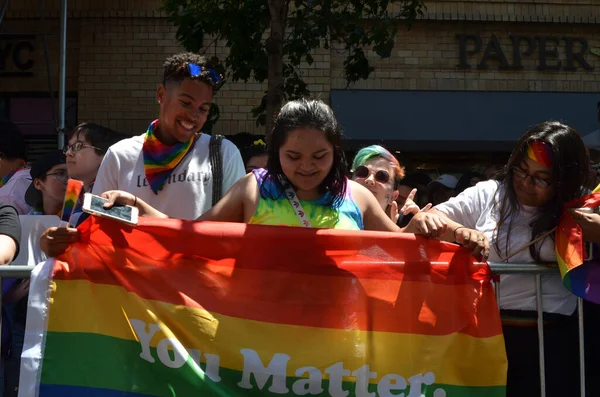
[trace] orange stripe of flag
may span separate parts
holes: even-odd
[[[86,280],[100,284],[119,285],[118,279],[125,290],[136,293],[142,298],[199,308],[224,315],[266,322],[340,329],[348,328],[348,316],[355,316],[355,329],[365,330],[442,335],[458,332],[477,337],[487,337],[497,335],[499,327],[493,320],[478,324],[477,313],[493,313],[497,310],[490,285],[477,282],[461,285],[432,284],[424,282],[349,278],[345,275],[338,277],[321,277],[314,275],[239,269],[230,272],[230,268],[187,262],[188,267],[196,270],[195,274],[178,275],[178,268],[174,268],[172,277],[163,278],[160,272],[153,273],[150,266],[142,262],[130,262],[126,268],[105,268],[105,272],[115,278],[100,280],[94,276],[94,272],[87,272],[88,277],[82,277],[82,273],[68,273],[69,265],[57,261],[55,275],[58,280]],[[85,265],[98,268],[89,258]],[[484,299],[479,298],[484,291],[489,298]],[[144,273],[134,276],[135,268]]]

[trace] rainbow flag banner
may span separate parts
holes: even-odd
[[[80,226],[82,241],[71,246],[63,256],[38,265],[32,275],[19,397],[264,396],[403,397],[497,397],[505,395],[507,362],[500,320],[488,265],[474,262],[468,252],[457,246],[410,235],[376,232],[358,232],[141,218],[135,229],[111,220],[91,217]]]
[[[592,193],[567,203],[563,211],[555,236],[555,249],[558,263],[563,283],[568,290],[580,297],[595,303],[600,304],[600,267],[597,260],[587,261],[582,232],[581,228],[573,219],[569,213],[569,209],[580,208],[597,208],[600,204],[600,184]]]

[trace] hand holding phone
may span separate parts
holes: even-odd
[[[83,211],[94,215],[114,219],[132,225],[137,225],[139,213],[138,208],[133,206],[118,204],[114,203],[112,207],[106,209],[104,205],[109,201],[102,197],[90,194],[86,192],[84,196]]]

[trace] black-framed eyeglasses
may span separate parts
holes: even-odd
[[[387,171],[383,170],[379,170],[374,173],[374,179],[378,182],[384,184],[388,183],[390,180],[390,175]],[[371,173],[373,173],[368,167],[364,166],[360,166],[355,169],[353,173],[354,177],[363,178],[368,178]]]
[[[222,87],[225,82],[224,75],[217,73],[214,69],[208,68],[204,66],[193,63],[188,63],[188,68],[190,75],[190,77],[195,78],[200,76],[202,72],[207,72],[208,76],[212,80],[214,90],[217,91]]]
[[[63,153],[66,155],[70,150],[72,153],[76,153],[86,148],[92,148],[98,150],[103,150],[94,146],[93,146],[81,141],[77,141],[71,145],[65,145],[63,149]]]
[[[67,183],[69,178],[68,176],[68,172],[65,170],[61,169],[60,170],[56,170],[56,171],[51,173],[47,173],[46,176],[51,176],[57,180],[58,181],[63,183]]]
[[[528,174],[525,170],[517,166],[513,166],[511,169],[515,178],[520,179],[525,179],[529,177],[531,178],[535,186],[541,189],[545,189],[549,188],[552,184],[552,182],[548,180]]]

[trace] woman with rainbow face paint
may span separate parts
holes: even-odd
[[[489,247],[489,260],[493,262],[536,263],[557,263],[553,230],[558,224],[564,204],[583,195],[586,189],[591,188],[589,155],[578,133],[572,128],[558,122],[546,122],[532,128],[519,141],[502,173],[494,180],[481,182],[448,201],[433,208],[430,213],[446,216],[448,224],[448,233],[442,238],[447,241],[457,241],[471,248],[481,245]],[[507,396],[540,396],[535,275],[510,274],[501,276],[499,300],[508,360]],[[573,316],[578,300],[564,287],[558,270],[556,274],[542,276],[542,296],[545,323],[544,332],[545,338],[546,392],[548,397],[579,395],[577,329]],[[419,213],[414,216],[424,222],[429,213]]]
[[[399,161],[386,149],[379,145],[371,145],[360,150],[356,155],[353,161],[351,170],[352,174],[352,180],[362,185],[373,194],[382,208],[394,222],[398,222],[401,216],[411,213],[414,214],[420,211],[419,207],[416,205],[412,199],[417,192],[414,188],[400,210],[396,201],[399,193],[398,189],[401,181],[405,175],[404,167],[400,165]]]

